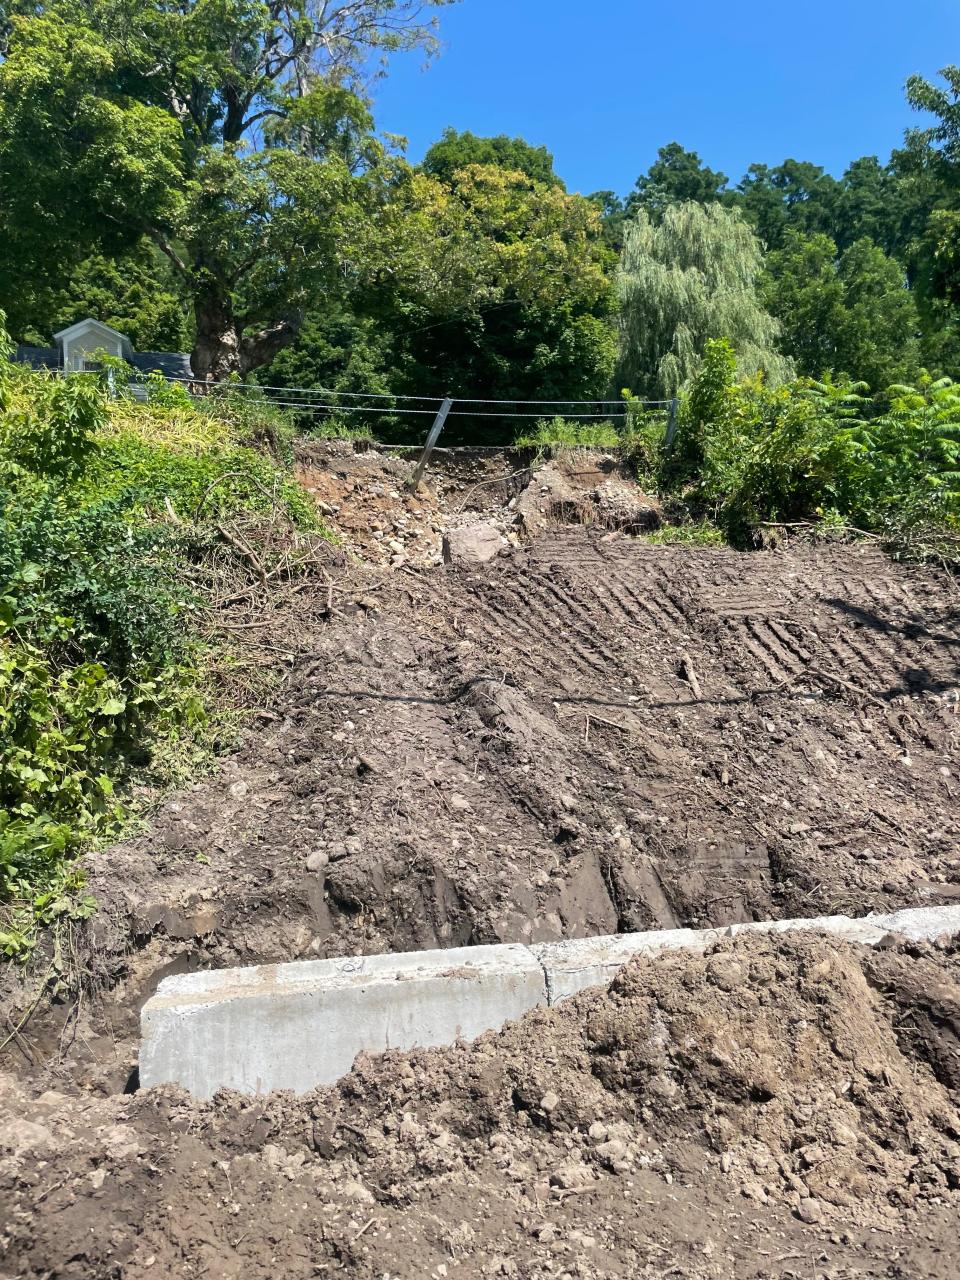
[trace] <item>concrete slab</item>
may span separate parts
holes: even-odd
[[[518,944],[314,961],[182,975],[165,979],[142,1011],[141,1086],[177,1082],[199,1098],[208,1098],[225,1086],[251,1095],[286,1089],[299,1093],[333,1082],[349,1071],[358,1053],[449,1044],[497,1028],[547,1000],[543,968],[528,949]]]
[[[915,940],[960,935],[960,906],[910,909],[858,919],[835,917],[739,924],[701,931],[683,929],[581,939],[533,946],[508,945],[314,961],[182,975],[166,979],[142,1011],[141,1085],[175,1082],[204,1099],[226,1086],[251,1095],[284,1089],[300,1093],[335,1081],[349,1071],[358,1053],[450,1044],[494,1030],[539,1005],[553,1005],[589,987],[608,984],[625,964],[639,954],[681,949],[701,952],[720,939],[746,932],[812,931],[872,946],[893,931]]]
[[[906,909],[887,915],[875,915],[857,919],[841,916],[736,924],[716,929],[655,931],[539,944],[529,948],[544,967],[549,1003],[554,1004],[588,987],[608,984],[620,969],[637,955],[665,950],[684,949],[701,952],[721,938],[735,936],[743,932],[813,931],[864,945],[877,945],[888,933],[899,933],[914,940],[934,939],[942,935],[960,935],[960,910],[959,906]]]

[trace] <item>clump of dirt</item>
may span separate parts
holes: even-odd
[[[677,953],[634,961],[611,986],[527,1017],[470,1045],[360,1060],[339,1086],[300,1098],[223,1095],[204,1105],[169,1087],[115,1099],[68,1098],[52,1091],[31,1099],[8,1078],[0,1095],[0,1192],[4,1205],[1,1265],[20,1277],[133,1278],[202,1275],[305,1278],[335,1271],[367,1278],[476,1276],[597,1280],[608,1277],[753,1277],[954,1276],[960,1185],[960,1125],[954,1079],[959,991],[956,949],[896,945],[875,954],[808,935],[754,935],[721,942],[705,956]],[[907,1027],[914,988],[922,989],[926,1030]]]

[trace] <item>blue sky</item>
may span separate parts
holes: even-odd
[[[612,189],[625,194],[666,142],[676,140],[737,181],[751,162],[778,163],[786,157],[815,161],[838,175],[855,156],[878,153],[884,161],[914,118],[904,99],[903,83],[913,71],[932,77],[943,64],[960,61],[960,0],[726,0],[644,3],[634,0],[464,0],[440,13],[445,48],[426,71],[419,56],[404,56],[393,61],[388,79],[375,90],[378,127],[410,139],[409,157],[415,162],[447,124],[481,134],[517,134],[554,152],[557,171],[572,190]]]

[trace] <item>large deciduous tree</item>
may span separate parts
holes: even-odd
[[[397,181],[379,222],[380,268],[358,283],[349,310],[313,312],[296,343],[278,357],[269,371],[271,379],[291,385],[321,384],[333,388],[499,399],[584,399],[607,395],[616,354],[613,271],[616,259],[604,242],[599,212],[590,201],[518,172],[480,164],[454,170],[449,183],[416,171]],[[487,422],[471,422],[472,439]]]
[[[0,282],[15,289],[17,273],[60,274],[96,250],[117,254],[148,236],[170,262],[192,303],[195,323],[194,371],[215,380],[261,366],[293,339],[308,303],[361,271],[370,245],[369,222],[393,168],[371,132],[371,118],[357,93],[393,49],[432,46],[436,35],[424,12],[452,0],[381,0],[190,0],[158,5],[139,0],[53,0],[12,16],[0,83]]]
[[[503,135],[488,137],[478,136],[469,131],[460,132],[448,127],[439,140],[428,149],[421,164],[423,171],[445,182],[451,182],[456,172],[471,165],[484,165],[522,173],[534,180],[563,188],[564,184],[554,171],[554,158],[545,146],[535,146],[518,137]]]
[[[918,375],[920,322],[913,296],[907,288],[904,268],[866,237],[856,241],[841,254],[833,240],[822,234],[807,236],[791,230],[787,235],[783,248],[768,255],[762,291],[767,307],[781,323],[780,349],[794,359],[799,372],[816,378],[828,373],[843,374],[868,383],[877,392],[894,383],[910,381]]]
[[[671,397],[697,373],[709,339],[727,338],[736,350],[741,373],[749,374],[762,370],[773,383],[791,374],[791,363],[777,349],[779,325],[758,300],[757,285],[762,266],[761,245],[739,213],[715,204],[706,205],[691,202],[667,207],[658,225],[642,213],[627,227],[619,274],[621,318],[620,384],[651,400]]]
[[[642,210],[654,221],[659,221],[668,207],[675,204],[688,202],[707,203],[720,199],[728,181],[727,176],[704,165],[697,152],[685,150],[678,142],[672,142],[659,149],[657,159],[646,173],[638,178],[634,190],[626,199],[626,214],[631,217]]]

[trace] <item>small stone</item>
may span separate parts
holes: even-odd
[[[447,800],[448,805],[451,810],[455,812],[471,812],[473,808],[472,804],[462,795],[458,793],[452,793]]]
[[[609,1135],[609,1129],[603,1122],[595,1121],[590,1126],[588,1130],[588,1136],[595,1142],[599,1143],[605,1141]]]
[[[627,1155],[627,1145],[620,1139],[613,1138],[599,1144],[596,1149],[598,1154],[603,1161],[612,1165],[624,1161]]]
[[[315,873],[321,872],[328,866],[330,859],[328,853],[324,851],[315,851],[308,856],[305,864],[308,871]]]
[[[813,1224],[820,1222],[823,1216],[823,1211],[819,1201],[812,1198],[801,1199],[797,1212],[800,1219],[806,1223]]]
[[[537,1238],[541,1244],[551,1244],[557,1235],[555,1229],[552,1225],[548,1224],[538,1230]]]
[[[540,1099],[540,1109],[547,1114],[551,1113],[559,1106],[560,1098],[555,1092],[549,1091]]]
[[[370,1204],[374,1203],[375,1198],[372,1192],[360,1182],[356,1181],[347,1181],[342,1183],[340,1189],[342,1194],[347,1198],[366,1204]]]
[[[249,786],[247,782],[243,780],[238,780],[230,785],[228,789],[229,795],[235,799],[243,799],[249,791]]]
[[[562,807],[569,812],[576,810],[576,800],[570,795],[566,793],[560,793],[559,800]]]

